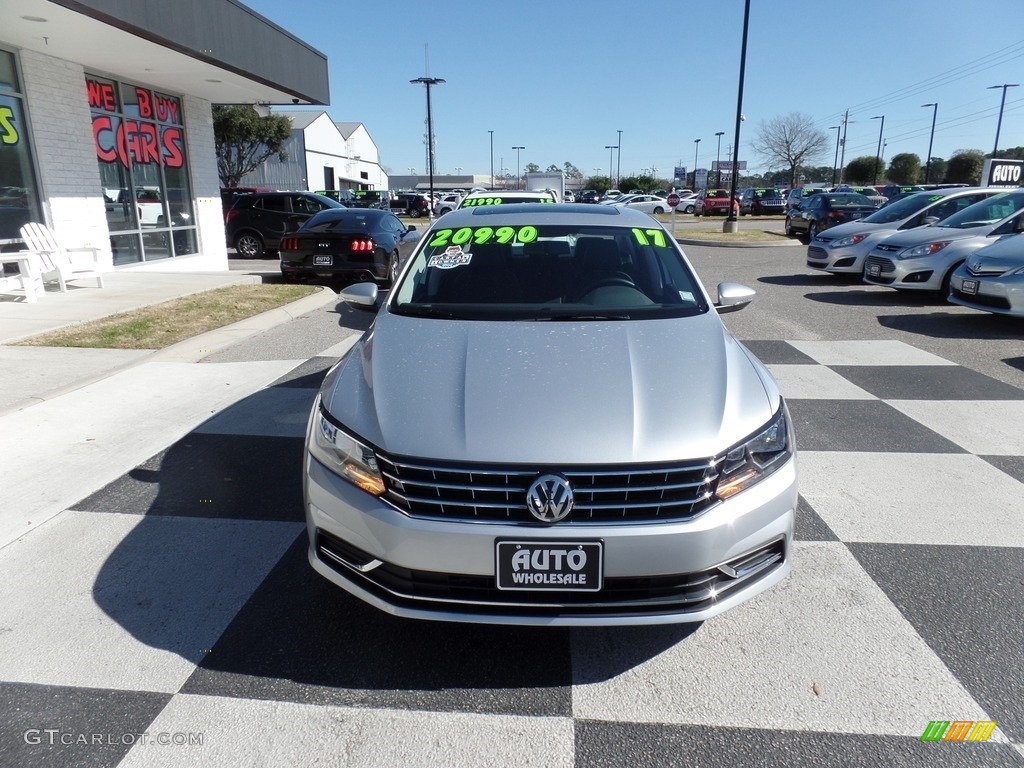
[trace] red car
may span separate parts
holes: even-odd
[[[730,192],[726,189],[707,189],[700,192],[696,201],[694,212],[695,216],[720,214],[727,216],[730,212]],[[733,199],[732,204],[735,214],[739,213],[739,199]]]

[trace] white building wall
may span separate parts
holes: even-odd
[[[47,222],[58,238],[68,246],[92,245],[101,249],[101,258],[107,269],[113,269],[101,181],[94,147],[83,65],[28,50],[19,53],[26,97],[26,104],[32,129],[33,145]]]

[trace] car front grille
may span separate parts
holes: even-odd
[[[815,246],[809,246],[807,253],[807,260],[815,260],[822,261],[827,260],[828,256],[827,252],[825,249]],[[819,235],[818,240],[822,239]]]
[[[972,275],[1000,275],[1007,271],[1007,267],[1004,265],[988,265],[982,264],[974,265],[968,264],[966,268],[967,272]]]
[[[389,603],[411,608],[428,608],[469,613],[542,616],[617,616],[693,613],[709,608],[734,593],[744,589],[765,578],[784,564],[787,556],[784,539],[780,538],[712,568],[689,573],[632,577],[606,577],[600,592],[532,592],[497,590],[495,576],[445,573],[409,569],[383,562],[321,529],[317,529],[315,543],[317,558],[337,573]]]
[[[993,296],[981,294],[966,294],[955,288],[951,288],[951,294],[957,298],[974,305],[979,305],[988,306],[993,308],[1009,310],[1011,308],[1009,301],[1005,297]]]
[[[871,266],[876,265],[879,267],[879,273],[883,275],[895,272],[895,265],[891,260],[875,256],[869,256],[865,262],[865,273],[868,274]]]
[[[412,517],[461,521],[539,523],[526,506],[527,489],[538,476],[550,472],[552,468],[536,466],[456,465],[387,457],[378,453],[378,462],[387,488],[385,498]],[[717,503],[714,493],[718,477],[716,463],[709,459],[678,464],[554,468],[569,480],[574,494],[573,510],[561,525],[678,520],[690,519]]]
[[[886,253],[895,253],[904,250],[902,246],[891,245],[885,244],[879,244],[876,246],[876,250]]]

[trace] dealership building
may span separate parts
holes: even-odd
[[[67,246],[99,245],[107,268],[199,271],[228,269],[211,110],[211,104],[324,105],[329,101],[327,57],[235,0],[0,0],[0,248],[17,249],[20,227],[29,221],[46,223]]]

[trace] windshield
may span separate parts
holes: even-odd
[[[866,207],[875,208],[875,204],[862,195],[855,193],[827,194],[825,198],[831,208],[838,209],[851,207],[860,208]]]
[[[978,202],[954,214],[939,222],[936,226],[948,228],[965,229],[995,223],[1019,211],[1024,205],[1024,191],[999,194]]]
[[[895,201],[864,218],[860,221],[871,223],[893,223],[909,218],[934,202],[943,198],[945,196],[923,193],[914,193],[909,196]]]
[[[624,320],[644,318],[688,316],[708,311],[708,304],[676,244],[661,226],[648,229],[586,225],[503,225],[496,221],[494,225],[435,230],[414,256],[389,306],[393,313],[474,320],[495,319],[530,320]]]

